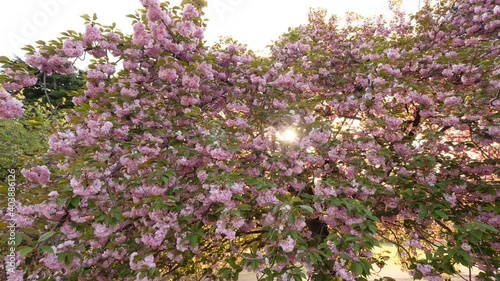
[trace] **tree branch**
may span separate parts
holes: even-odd
[[[235,248],[231,241],[229,241],[229,244],[232,251],[242,258],[246,260],[255,261],[260,261],[265,259],[263,258],[255,258],[246,256],[239,252],[239,250]]]
[[[48,95],[46,80],[46,73],[43,73],[43,88],[45,96],[47,100],[47,101],[51,107],[53,107],[51,103],[50,99]]]
[[[416,129],[419,125],[421,121],[420,109],[417,108],[416,110],[414,119],[411,124],[411,128],[408,134],[408,136],[412,137],[413,136],[415,135],[415,131]]]

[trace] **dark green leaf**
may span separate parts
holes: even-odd
[[[38,240],[40,242],[44,241],[52,237],[56,232],[54,231],[50,231],[40,236]]]
[[[24,246],[26,247],[23,247],[20,251],[21,256],[25,256],[34,250],[33,249],[33,248],[28,246]]]

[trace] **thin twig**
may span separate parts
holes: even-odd
[[[235,248],[231,241],[229,241],[230,248],[239,256],[244,259],[252,261],[257,261],[264,260],[263,256],[262,258],[258,258],[248,257],[239,252],[238,249]]]
[[[48,94],[46,80],[46,73],[43,73],[43,88],[45,95],[46,98],[48,103],[51,107],[53,107],[50,101]]]
[[[399,248],[397,249],[402,249],[407,253],[410,258],[411,254],[404,246],[402,246],[399,242],[395,241],[394,241],[386,237],[379,231],[377,231],[377,234],[384,239],[389,242],[397,246]]]

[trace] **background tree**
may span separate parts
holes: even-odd
[[[48,139],[51,133],[52,125],[50,121],[51,112],[49,108],[39,103],[34,103],[27,105],[25,104],[26,110],[24,116],[17,120],[7,119],[9,120],[0,120],[0,139],[3,141],[0,144],[0,165],[3,169],[0,172],[0,179],[5,179],[7,174],[6,169],[20,169],[26,161],[39,155],[43,155],[48,150]],[[6,193],[5,189],[2,193]],[[62,114],[58,116],[61,118]]]
[[[327,19],[324,11],[311,11],[308,24],[291,29],[274,44],[271,57],[259,58],[239,44],[230,41],[208,48],[203,43],[204,23],[198,10],[188,3],[179,9],[157,1],[143,0],[144,8],[133,15],[134,33],[127,36],[86,16],[86,33],[69,32],[52,44],[28,48],[27,63],[45,73],[73,73],[71,61],[85,52],[94,57],[86,77],[86,88],[72,99],[77,108],[67,114],[68,127],[51,136],[49,154],[30,169],[21,171],[26,179],[20,212],[19,258],[23,264],[10,277],[45,280],[176,280],[189,279],[236,280],[242,269],[258,272],[260,280],[303,280],[307,271],[310,280],[364,280],[370,274],[374,248],[381,240],[395,245],[413,277],[439,280],[442,273],[456,274],[455,265],[478,266],[482,280],[496,280],[499,276],[498,234],[499,220],[498,197],[499,82],[498,48],[499,7],[493,1],[459,0],[426,7],[409,19],[398,11],[390,21],[350,17],[342,28],[335,17]],[[7,91],[15,83],[22,85],[33,83],[23,68],[6,71]]]
[[[20,58],[9,59],[4,56],[1,61],[4,69],[9,69],[16,65],[17,67],[24,66],[28,72],[32,73],[37,79],[36,84],[23,88],[24,103],[29,104],[36,103],[41,99],[42,102],[49,103],[59,109],[66,108],[70,108],[73,106],[71,93],[80,89],[84,86],[83,76],[85,72],[81,70],[77,70],[75,73],[63,74],[59,74],[55,73],[49,76],[28,65]]]
[[[21,69],[34,75],[33,79],[29,82],[34,85],[19,89],[19,85],[13,85],[14,83],[7,84],[7,88],[11,87],[12,92],[17,98],[23,100],[24,113],[21,118],[14,120],[10,119],[4,120],[0,120],[0,138],[3,142],[0,145],[0,166],[2,169],[0,172],[0,179],[5,179],[7,174],[7,169],[16,169],[21,168],[26,161],[39,155],[43,155],[48,148],[48,139],[54,128],[63,124],[63,114],[62,109],[72,107],[71,92],[79,89],[83,87],[82,71],[78,70],[77,74],[55,74],[51,76],[45,77],[46,84],[44,84],[44,74],[29,66],[20,58],[9,59],[5,57],[0,58],[3,69]],[[2,193],[7,193],[6,185],[3,185]]]

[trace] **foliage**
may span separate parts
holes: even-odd
[[[83,87],[83,78],[84,72],[80,70],[77,74],[67,75],[56,74],[46,77],[46,84],[42,83],[44,77],[40,77],[37,84],[33,86],[25,88],[23,92],[26,98],[27,103],[41,99],[47,102],[45,94],[45,89],[47,89],[47,94],[49,98],[49,102],[55,107],[60,109],[65,108],[72,108],[73,106],[71,101],[72,95],[71,97],[72,92],[77,91]]]
[[[151,0],[143,0],[144,8],[132,15],[134,34],[126,35],[87,16],[85,34],[69,31],[56,40],[29,47],[26,62],[46,74],[75,72],[71,60],[86,54],[93,57],[85,77],[86,85],[73,99],[76,108],[65,115],[70,125],[51,136],[49,154],[38,166],[23,170],[22,204],[19,208],[20,265],[12,276],[50,280],[186,280],[206,278],[212,280],[235,280],[243,269],[258,272],[261,280],[304,280],[308,274],[310,280],[365,280],[372,270],[374,247],[381,241],[394,244],[414,278],[440,279],[440,274],[456,274],[455,265],[478,266],[481,280],[499,279],[498,230],[500,226],[498,160],[500,90],[498,34],[500,7],[490,0],[441,1],[436,7],[427,6],[409,19],[397,10],[391,20],[350,17],[342,28],[335,17],[327,19],[324,11],[312,11],[307,25],[292,28],[273,45],[271,57],[259,58],[235,42],[222,43],[211,48],[204,46],[202,14],[189,4],[177,8]],[[6,90],[34,83],[24,68],[5,72]]]
[[[26,161],[40,155],[42,155],[48,150],[48,139],[51,133],[51,128],[56,125],[61,125],[62,113],[53,113],[49,106],[38,101],[23,105],[25,109],[24,115],[18,119],[4,119],[0,120],[0,138],[2,141],[0,144],[0,166],[2,169],[0,172],[0,179],[5,179],[7,174],[6,169],[20,169]]]
[[[55,73],[50,76],[28,65],[21,58],[9,59],[4,57],[3,60],[0,60],[3,64],[2,68],[9,69],[19,67],[24,68],[35,76],[37,81],[34,85],[25,87],[23,88],[24,104],[37,103],[41,98],[43,102],[48,103],[59,109],[66,108],[71,108],[73,105],[71,101],[71,94],[83,87],[84,83],[83,79],[84,71],[78,69],[75,73],[63,74],[59,74]]]

